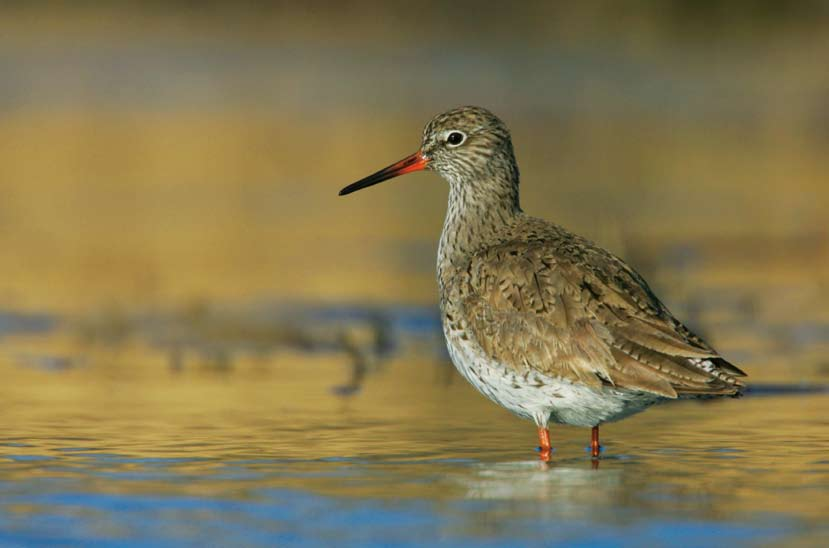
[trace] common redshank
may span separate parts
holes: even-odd
[[[484,395],[519,416],[536,422],[542,460],[550,460],[552,450],[547,425],[552,422],[592,428],[590,456],[599,457],[599,425],[631,416],[662,400],[741,395],[745,373],[721,357],[711,346],[673,317],[640,275],[618,257],[558,225],[524,214],[519,204],[519,173],[508,129],[502,121],[486,109],[467,105],[438,115],[425,126],[419,151],[340,190],[342,196],[403,174],[426,169],[438,172],[449,184],[448,208],[439,243],[437,267],[442,324],[451,360],[463,376]]]

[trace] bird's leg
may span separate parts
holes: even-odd
[[[549,430],[544,426],[539,426],[538,428],[540,459],[543,461],[548,462],[551,458],[552,448],[551,446]]]
[[[591,457],[595,458],[599,457],[601,447],[599,443],[599,425],[592,427],[591,445],[590,447],[591,453]]]

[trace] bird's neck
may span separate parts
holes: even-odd
[[[471,256],[477,252],[505,240],[509,235],[519,216],[523,214],[520,208],[517,182],[495,180],[488,184],[479,182],[450,182],[450,189],[447,212],[440,239],[438,253],[438,281],[443,288],[458,268],[465,268]]]

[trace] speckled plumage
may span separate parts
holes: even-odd
[[[744,385],[737,379],[745,374],[720,356],[714,349],[674,318],[635,271],[609,252],[555,224],[525,215],[519,204],[519,174],[507,126],[489,111],[478,107],[461,107],[437,116],[425,127],[417,167],[402,172],[425,168],[440,173],[450,184],[448,209],[439,244],[437,268],[444,331],[452,360],[461,373],[482,393],[513,412],[546,427],[548,420],[587,427],[623,418],[661,400],[687,397],[737,396]],[[344,194],[398,174],[387,169],[382,178],[365,179],[344,190]],[[452,132],[460,132],[466,138],[458,146],[449,143]]]

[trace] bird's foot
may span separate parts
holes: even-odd
[[[549,430],[545,426],[538,426],[539,447],[536,449],[539,451],[541,460],[545,462],[550,462],[553,449],[550,440]]]
[[[549,462],[552,458],[552,454],[555,450],[551,447],[542,447],[540,446],[535,449],[539,454],[540,459],[545,462]]]
[[[606,448],[602,445],[598,445],[595,449],[592,445],[589,445],[585,447],[585,451],[591,454],[592,457],[597,457],[602,453],[604,453],[605,449]]]

